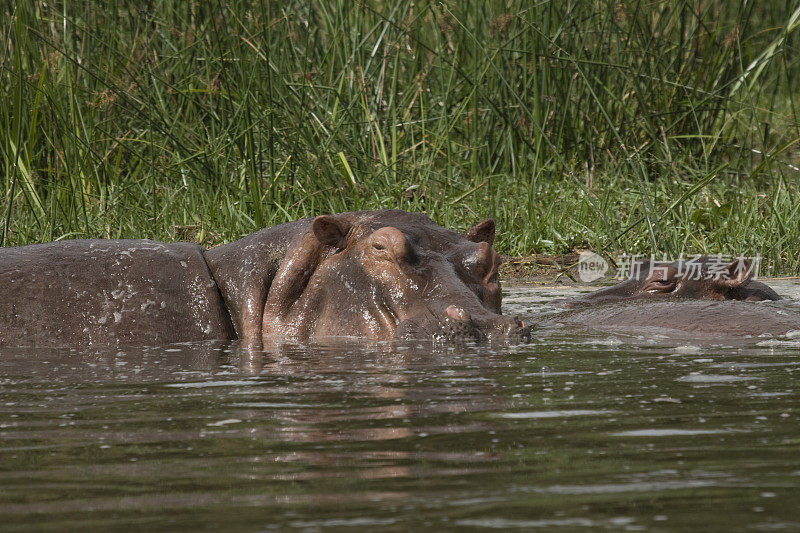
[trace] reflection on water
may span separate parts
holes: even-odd
[[[0,523],[4,531],[101,528],[292,530],[451,530],[455,529],[578,530],[800,530],[800,392],[800,339],[762,340],[732,347],[659,341],[644,343],[616,335],[578,337],[558,331],[537,335],[529,345],[502,347],[367,343],[341,339],[308,344],[287,343],[254,353],[223,343],[186,344],[160,348],[90,353],[62,350],[0,350]],[[525,317],[550,310],[549,300],[567,295],[564,290],[518,286],[507,297],[509,312]]]

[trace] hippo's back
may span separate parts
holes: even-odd
[[[756,337],[766,335],[778,336],[800,330],[800,310],[794,307],[763,302],[744,302],[735,300],[717,301],[688,300],[650,301],[638,299],[633,301],[593,306],[589,308],[552,315],[542,325],[560,324],[607,331],[634,333],[648,333],[691,338],[711,338]]]
[[[146,240],[72,240],[36,245],[0,249],[0,345],[29,346],[97,346],[150,345],[194,340],[231,338],[233,334],[225,307],[199,246],[185,243],[167,244]]]

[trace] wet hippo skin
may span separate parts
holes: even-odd
[[[751,264],[748,259],[737,259],[727,264],[721,263],[717,258],[704,256],[691,260],[670,262],[659,262],[641,261],[633,271],[628,279],[610,287],[605,288],[561,302],[563,307],[574,308],[640,299],[653,301],[676,300],[730,300],[753,301],[779,300],[780,296],[766,284],[753,280]]]
[[[784,335],[791,331],[800,330],[800,313],[794,308],[768,305],[768,301],[780,300],[780,296],[766,284],[753,280],[751,264],[748,259],[737,259],[727,264],[714,257],[699,257],[688,261],[660,262],[641,261],[637,268],[633,268],[629,278],[621,283],[561,302],[561,306],[574,310],[548,317],[540,325],[560,325],[609,331],[664,335],[676,337],[724,339],[765,335]]]
[[[719,301],[690,300],[676,301],[672,300],[648,301],[639,299],[608,304],[601,304],[565,312],[549,317],[537,325],[567,327],[572,331],[577,327],[609,332],[614,332],[702,339],[709,338],[722,340],[745,337],[780,336],[796,331],[800,334],[800,308],[768,302],[747,302],[735,300]]]
[[[425,215],[393,210],[355,212],[305,219],[262,230],[239,240],[207,250],[188,243],[165,244],[146,240],[78,240],[0,249],[0,346],[101,346],[150,345],[208,339],[241,339],[244,345],[258,347],[266,340],[282,336],[305,337],[340,335],[377,339],[431,337],[448,339],[525,338],[529,329],[516,319],[500,315],[499,257],[492,247],[496,226],[488,219],[462,235],[437,225]]]
[[[175,341],[230,338],[233,331],[224,305],[199,246],[185,243],[166,244],[145,240],[72,240],[0,250],[0,345],[56,345],[73,346],[96,345],[160,344]]]

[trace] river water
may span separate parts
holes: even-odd
[[[757,339],[729,346],[609,335],[578,335],[559,329],[535,332],[532,343],[520,346],[443,346],[415,343],[396,345],[338,340],[303,345],[290,343],[255,354],[225,343],[180,344],[162,348],[86,353],[64,350],[0,349],[0,531],[156,529],[160,530],[324,531],[493,530],[590,531],[800,531],[800,339]],[[552,309],[550,301],[580,290],[517,285],[507,289],[505,311],[526,318]],[[800,284],[774,283],[779,293],[800,298]]]

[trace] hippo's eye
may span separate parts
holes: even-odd
[[[386,260],[391,260],[392,256],[392,252],[391,243],[390,243],[383,239],[375,239],[371,244],[374,255],[376,258],[380,258]]]
[[[672,292],[676,287],[676,281],[673,279],[656,279],[650,281],[644,291],[651,292]]]

